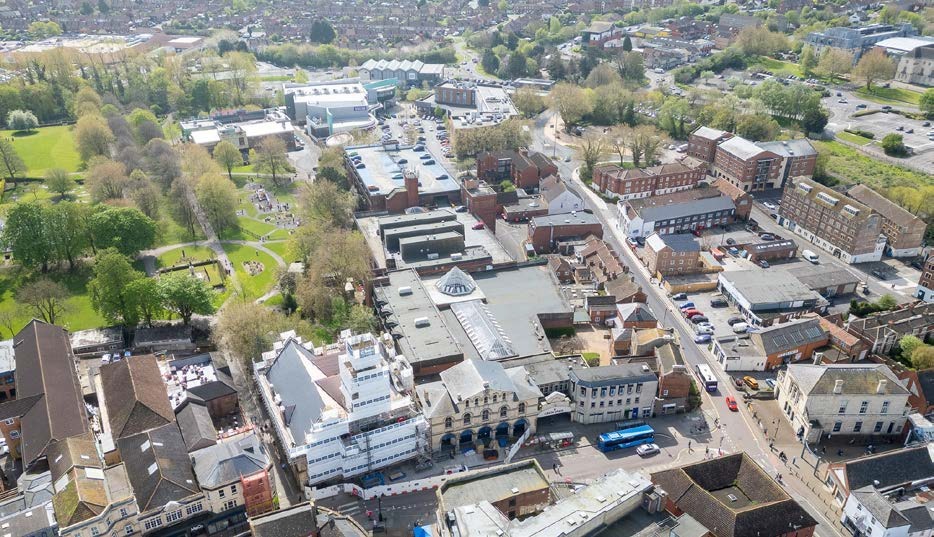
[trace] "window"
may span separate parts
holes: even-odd
[[[186,507],[186,512],[189,516],[190,515],[200,512],[204,509],[202,505],[199,501],[198,503],[191,504]]]
[[[127,524],[124,529],[125,535],[130,535],[134,533],[133,525]]]
[[[92,527],[90,531],[91,531],[91,536],[94,537],[100,535],[100,530],[96,527]]]
[[[128,517],[128,513],[126,509],[125,508],[121,508],[120,510],[120,514],[121,518],[125,518]]]
[[[599,405],[601,409],[602,408],[605,406],[604,401],[600,401]]]
[[[580,394],[582,397],[586,396],[586,388],[582,387],[580,389]]]
[[[490,417],[490,413],[488,409],[484,409],[482,412],[482,421],[485,422],[489,421]]]
[[[867,412],[868,408],[868,401],[862,401],[860,407],[859,414],[864,414]]]
[[[494,394],[492,399],[493,403],[496,403],[497,401],[497,396],[498,395]]]
[[[605,387],[601,388],[600,395],[601,398],[606,397],[607,393],[607,389],[608,388]]]
[[[859,421],[855,423],[853,430],[853,432],[860,432],[862,427],[862,423],[863,422]]]
[[[237,488],[236,484],[235,484],[231,486],[231,492],[232,494],[236,494],[237,492]]]
[[[464,415],[463,420],[463,425],[470,425],[471,421],[471,415],[468,413]]]
[[[13,425],[14,421],[15,423],[15,418],[9,418],[3,421],[7,425]]]
[[[465,400],[465,408],[469,408],[470,404],[469,398],[468,400]]]
[[[11,430],[10,433],[10,438],[13,439],[18,439],[20,436],[20,431],[18,430]]]
[[[453,424],[453,421],[451,417],[446,417],[445,420],[444,424],[446,429],[448,429],[452,428]]]
[[[520,402],[518,406],[518,410],[519,414],[524,414],[526,410],[526,406],[524,402]]]
[[[842,426],[842,422],[840,421],[836,421],[834,424],[833,428],[833,432],[838,432],[841,430]]]
[[[145,530],[149,530],[160,527],[163,523],[161,518],[153,518],[145,521],[144,526]]]
[[[221,488],[218,492],[219,494],[219,498],[225,498],[226,495],[224,490]],[[468,413],[465,417],[465,424],[469,423],[469,415]]]
[[[846,413],[847,403],[846,401],[843,401],[840,406],[838,412],[840,414],[844,414]]]
[[[500,418],[504,418],[507,417],[508,410],[506,406],[502,406],[500,410]]]
[[[595,408],[596,404],[595,402],[591,402],[590,404],[590,408]]]
[[[884,401],[882,405],[881,412],[879,413],[883,414],[887,414],[889,406],[889,401]]]
[[[237,502],[235,500],[231,500],[226,502],[225,502],[223,506],[223,510],[226,511],[234,508],[237,506]]]
[[[182,510],[178,508],[178,510],[170,512],[166,514],[166,519],[169,523],[177,521],[182,518]]]
[[[879,421],[878,423],[877,421],[874,427],[874,433],[880,433],[883,427],[883,422]]]

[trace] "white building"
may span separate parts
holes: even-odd
[[[600,423],[652,417],[658,385],[657,377],[646,364],[621,364],[608,366],[581,368],[575,368],[570,371],[570,389],[574,402],[573,421],[584,423]]]
[[[375,127],[376,121],[373,112],[385,98],[384,91],[391,91],[394,96],[395,86],[390,84],[385,88],[365,86],[355,79],[301,84],[284,84],[283,89],[287,112],[297,124],[305,125],[309,135],[324,138],[336,133]]]
[[[900,433],[904,426],[909,409],[908,400],[910,393],[900,382],[887,366],[880,364],[852,364],[826,365],[792,364],[779,373],[777,390],[779,405],[796,433],[810,442],[818,442],[825,434],[856,435],[892,435]]]
[[[323,482],[359,476],[415,457],[427,448],[426,423],[423,417],[415,412],[409,393],[413,386],[412,369],[403,356],[397,356],[390,341],[389,345],[369,334],[354,335],[344,330],[338,345],[315,351],[292,332],[284,333],[272,352],[264,353],[264,360],[256,365],[256,375],[262,398],[272,420],[275,431],[300,481],[312,485]]]

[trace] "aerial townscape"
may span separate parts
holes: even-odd
[[[0,9],[0,537],[692,537],[934,537],[934,0],[294,0],[5,0]]]

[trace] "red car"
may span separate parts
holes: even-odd
[[[725,400],[729,410],[736,412],[738,409],[737,403],[734,397],[730,396],[727,396]]]
[[[475,223],[472,227],[473,230],[480,230],[484,229],[484,224],[481,222]]]
[[[682,312],[685,317],[689,319],[692,317],[703,314],[698,310],[696,309],[688,309]]]

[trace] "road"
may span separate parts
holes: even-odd
[[[579,163],[574,159],[572,150],[559,144],[555,148],[546,134],[548,128],[554,133],[552,112],[545,112],[535,123],[532,148],[550,154],[555,154],[560,173],[598,218],[604,227],[604,239],[620,256],[621,261],[629,267],[630,273],[646,293],[648,307],[661,322],[662,326],[673,328],[686,363],[692,369],[699,364],[709,364],[719,379],[720,390],[715,394],[703,392],[703,408],[714,414],[726,436],[723,448],[731,452],[742,450],[761,464],[773,477],[783,466],[776,454],[771,451],[749,412],[742,405],[739,412],[727,412],[724,397],[730,394],[740,402],[743,395],[737,392],[730,379],[714,361],[712,355],[704,351],[693,342],[693,330],[686,320],[681,317],[658,284],[654,282],[645,268],[625,242],[625,237],[618,226],[614,206],[609,206],[590,189],[580,181],[574,170]],[[802,483],[786,479],[786,487],[820,524],[816,534],[822,537],[839,535],[831,522],[824,517],[820,508],[811,503],[813,497]],[[564,156],[571,156],[571,162],[565,162]]]

